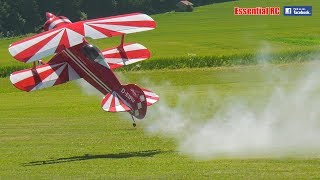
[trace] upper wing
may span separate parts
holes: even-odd
[[[132,13],[134,14],[129,14],[104,18],[82,21],[70,24],[60,28],[50,30],[20,41],[14,43],[10,45],[9,50],[10,54],[16,59],[23,62],[32,62],[61,51],[64,49],[77,45],[83,42],[83,37],[89,37],[95,39],[105,38],[120,35],[150,30],[154,29],[156,26],[156,24],[152,18],[147,15],[138,13]]]
[[[86,37],[91,37],[89,38],[97,39],[115,36],[125,34],[127,34],[139,32],[151,30],[155,29],[156,25],[155,21],[149,16],[145,14],[137,13],[132,13],[134,14],[129,14],[110,17],[90,20],[84,21],[84,33]]]

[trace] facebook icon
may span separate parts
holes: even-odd
[[[292,8],[285,8],[285,13],[286,15],[289,14],[287,15],[292,14]]]
[[[284,16],[312,16],[312,6],[284,6]]]

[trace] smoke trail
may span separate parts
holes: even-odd
[[[289,74],[283,72],[274,66],[269,66],[267,62],[269,58],[266,51],[270,51],[270,47],[267,47],[265,51],[258,56],[262,61],[264,65],[268,68],[268,73],[265,77],[266,87],[270,81],[275,84],[270,94],[265,94],[266,98],[261,98],[258,102],[259,106],[241,97],[219,97],[214,89],[208,89],[207,99],[203,101],[191,97],[197,93],[195,89],[186,90],[177,97],[177,103],[174,105],[170,105],[162,98],[160,102],[150,109],[148,119],[145,124],[147,133],[152,134],[158,134],[175,139],[180,152],[195,158],[206,159],[221,157],[264,157],[303,156],[320,157],[320,94],[318,93],[320,89],[320,73],[319,68],[315,67],[317,63],[301,65],[304,70],[302,74],[295,80],[290,80]],[[204,104],[209,104],[213,102],[220,105],[214,108],[209,106],[205,107]],[[214,110],[207,118],[202,116],[213,110]],[[287,83],[295,84],[288,88]],[[191,107],[185,106],[192,103]]]
[[[180,152],[195,158],[204,159],[208,159],[220,157],[268,157],[299,156],[320,157],[320,96],[319,92],[320,88],[320,72],[317,63],[309,65],[301,65],[304,73],[300,74],[297,79],[292,80],[289,73],[285,73],[277,68],[268,65],[269,56],[268,58],[269,51],[273,51],[271,46],[264,49],[258,57],[269,73],[265,77],[266,87],[270,82],[274,83],[270,94],[266,94],[257,102],[258,106],[254,103],[250,103],[248,99],[235,95],[231,97],[220,97],[219,92],[212,88],[206,90],[207,94],[205,99],[198,99],[197,94],[198,88],[189,89],[179,93],[175,103],[165,101],[167,96],[161,96],[161,101],[150,108],[146,120],[143,121],[145,129],[148,134],[173,138],[177,144],[177,147]],[[144,85],[152,90],[156,92],[161,92],[161,88],[170,87],[167,83],[163,86],[155,85],[150,81],[144,79],[140,84]],[[77,82],[88,95],[97,95],[102,98],[102,95],[86,83],[79,81]],[[123,80],[125,77],[119,74]],[[290,88],[286,85],[290,83]]]
[[[185,108],[186,104],[191,104],[185,100],[194,94],[194,90],[189,90],[179,97],[177,97],[177,104],[171,108],[163,99],[158,104],[151,108],[146,125],[147,132],[172,137],[176,140],[180,151],[193,157],[206,159],[223,156],[228,157],[285,156],[289,155],[293,156],[300,155],[320,155],[320,96],[317,92],[320,88],[320,83],[318,79],[320,72],[312,71],[306,76],[301,78],[296,82],[296,86],[288,90],[288,88],[279,86],[274,89],[267,99],[266,103],[260,107],[252,105],[242,98],[233,97],[228,99],[219,99],[212,88],[209,92],[207,101],[213,101],[221,103],[221,107],[206,119],[201,119],[201,114],[206,114],[211,108],[198,107],[200,103],[209,103],[207,102],[197,102],[197,100],[192,99],[193,106],[189,109]]]
[[[89,96],[95,96],[101,99],[105,96],[104,95],[90,84],[86,81],[83,79],[78,79],[77,81],[76,79],[76,84],[79,86],[83,93],[84,93]],[[116,74],[119,79],[119,80],[124,81],[128,81],[124,75],[123,76],[122,72],[117,72]]]
[[[101,99],[103,98],[103,94],[91,85],[86,81],[83,79],[78,79],[80,80],[76,80],[76,84],[81,88],[82,92],[89,96],[95,96]]]

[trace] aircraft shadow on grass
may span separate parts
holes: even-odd
[[[65,163],[69,162],[80,161],[96,159],[120,159],[138,157],[152,157],[155,155],[163,153],[168,153],[169,151],[152,150],[148,150],[146,151],[129,152],[123,153],[108,154],[96,155],[86,154],[82,156],[77,156],[62,158],[53,159],[40,161],[34,161],[21,164],[24,166],[32,166],[45,165],[54,164]]]

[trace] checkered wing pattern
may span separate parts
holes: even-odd
[[[134,84],[130,84],[126,85],[122,85],[122,86],[107,94],[103,99],[101,104],[102,108],[106,111],[113,112],[121,112],[126,111],[130,113],[133,116],[139,119],[143,119],[145,117],[147,110],[147,104],[146,97],[144,93],[140,87]]]

